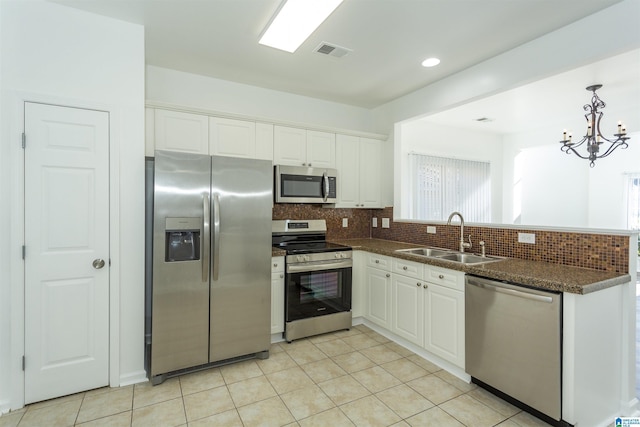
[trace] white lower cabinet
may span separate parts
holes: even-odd
[[[284,305],[285,295],[284,272],[284,267],[285,261],[283,256],[272,258],[271,292],[271,334],[281,333],[284,332]]]
[[[365,252],[367,260],[354,270],[355,276],[362,275],[366,278],[363,283],[366,305],[364,316],[369,321],[392,332],[402,338],[463,369],[465,362],[464,335],[465,331],[464,319],[464,273],[457,271]]]
[[[429,283],[427,283],[428,288],[424,294],[424,348],[446,360],[462,368],[465,366],[464,351],[465,340],[464,335],[464,308],[465,301],[464,292]]]
[[[357,273],[366,269],[366,253],[361,251],[353,251],[352,254],[353,265],[352,272],[352,297],[351,301],[352,313],[352,318],[361,317],[365,315],[365,296],[364,292],[365,288],[365,274],[359,274]]]
[[[423,287],[423,283],[418,279],[393,273],[392,284],[392,332],[419,346],[423,346]]]
[[[386,329],[391,329],[391,273],[387,271],[367,266],[366,271],[366,318],[370,321]]]

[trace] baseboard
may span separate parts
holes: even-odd
[[[8,400],[4,400],[0,401],[0,414],[4,414],[8,413],[11,409],[10,401]]]
[[[143,370],[135,372],[126,374],[120,376],[120,382],[119,386],[122,387],[134,384],[141,383],[148,381],[146,371]]]

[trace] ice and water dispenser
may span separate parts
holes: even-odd
[[[166,218],[165,235],[165,262],[191,261],[200,260],[200,243],[202,218]]]

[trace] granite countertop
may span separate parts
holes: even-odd
[[[286,254],[286,251],[282,249],[277,249],[279,248],[272,247],[272,257],[283,256],[287,255]]]
[[[376,239],[344,239],[331,242],[350,246],[355,250],[361,250],[460,271],[492,279],[502,280],[546,290],[559,291],[577,294],[588,294],[593,292],[629,282],[631,275],[582,268],[550,263],[508,258],[500,261],[471,265],[467,265],[431,258],[427,258],[395,251],[399,249],[409,249],[423,246],[406,243]]]

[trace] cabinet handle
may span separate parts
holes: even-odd
[[[284,278],[284,274],[280,274],[280,278]]]
[[[409,268],[407,266],[403,266],[403,270],[407,271],[406,270]]]
[[[387,272],[386,277],[389,278],[390,276],[389,272],[388,274]]]
[[[379,260],[375,260],[375,263],[378,264],[379,264],[380,261]]]
[[[273,267],[277,267],[278,265],[279,264],[275,263],[274,262]]]
[[[444,275],[441,274],[437,277],[439,277],[439,279],[444,279]]]
[[[310,167],[313,165],[310,163],[308,163],[308,166]]]
[[[425,283],[423,286],[424,289],[427,289],[428,288],[428,284]]]
[[[417,282],[417,286],[420,287],[422,284],[419,282]]]

